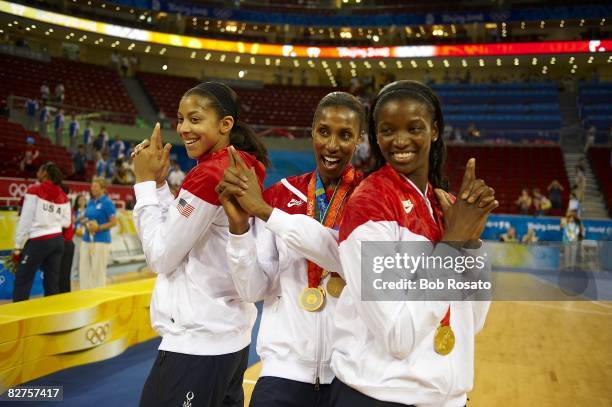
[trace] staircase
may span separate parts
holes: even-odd
[[[585,173],[587,181],[584,199],[581,204],[582,208],[582,218],[597,218],[608,219],[608,214],[603,196],[598,187],[597,181],[594,175],[584,152],[584,144],[586,133],[582,126],[577,103],[577,85],[575,82],[572,86],[567,86],[559,92],[559,103],[563,127],[560,131],[560,144],[564,155],[565,169],[568,176],[570,187],[575,184],[575,166],[582,160],[585,164]]]
[[[143,119],[148,124],[152,126],[155,124],[158,119],[157,112],[137,78],[122,77],[121,79],[129,95],[137,109],[139,117]]]
[[[564,159],[566,172],[571,186],[575,184],[575,167],[581,159],[585,163],[586,187],[584,198],[582,204],[582,218],[597,219],[608,219],[608,214],[603,196],[599,190],[597,182],[586,156],[583,152],[564,152]]]

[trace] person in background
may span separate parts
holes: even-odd
[[[71,210],[71,222],[69,226],[62,229],[62,236],[64,240],[64,249],[60,264],[59,275],[59,293],[71,292],[71,272],[75,248],[73,240],[74,236],[74,215]],[[67,195],[69,191],[66,186],[62,185],[62,189]]]
[[[181,186],[185,178],[185,174],[182,170],[179,164],[175,160],[172,164],[170,172],[167,179],[168,183],[171,187],[177,188]]]
[[[87,160],[84,147],[81,143],[77,149],[72,158],[74,175],[78,177],[83,177],[86,173],[87,167],[86,169],[86,164]]]
[[[528,215],[532,205],[532,199],[527,188],[523,188],[521,194],[519,197],[515,202],[517,206],[520,213],[524,215]]]
[[[26,126],[27,130],[31,131],[35,131],[36,127],[36,114],[38,110],[38,103],[36,99],[28,98],[24,105],[27,117],[27,122]]]
[[[68,129],[69,141],[69,151],[74,154],[76,151],[77,142],[79,133],[80,126],[78,121],[74,113],[73,113],[71,117],[71,121],[70,121]]]
[[[575,186],[576,186],[575,190],[576,196],[581,203],[583,202],[586,189],[586,181],[587,183],[585,172],[585,168],[583,164],[579,163],[575,168]]]
[[[96,177],[92,180],[91,187],[91,198],[85,210],[85,217],[87,220],[85,224],[86,230],[84,234],[80,250],[79,261],[80,289],[84,289],[102,287],[106,285],[106,271],[110,249],[111,237],[110,229],[115,226],[117,222],[116,215],[116,207],[107,195],[107,183],[105,179]]]
[[[96,160],[95,171],[96,177],[106,178],[107,168],[107,162],[106,160],[100,152],[96,152]]]
[[[129,61],[131,69],[131,75],[134,76],[138,72],[139,68],[139,58],[135,55],[137,54],[132,53],[129,59]]]
[[[467,129],[468,141],[473,142],[479,142],[481,139],[481,134],[480,130],[478,130],[475,124],[476,123],[470,123],[470,124]]]
[[[24,151],[22,160],[21,160],[19,165],[22,172],[27,172],[29,176],[35,172],[38,165],[38,160],[40,153],[38,149],[34,146],[35,142],[34,137],[29,136],[26,140],[27,146]]]
[[[121,57],[117,51],[113,51],[110,58],[111,62],[111,66],[118,74],[120,71]]]
[[[566,214],[568,214],[571,212],[575,212],[579,217],[581,213],[581,204],[576,192],[576,187],[574,186],[570,195],[570,197]]]
[[[131,161],[131,156],[134,149],[133,143],[129,141],[126,141],[125,144],[125,152],[124,157],[125,155],[126,159]]]
[[[65,89],[63,84],[59,82],[56,86],[55,91],[55,97],[56,101],[60,106],[63,104],[65,96]]]
[[[54,119],[54,125],[55,141],[56,145],[60,146],[63,145],[63,140],[64,118],[63,109],[60,108],[57,112]]]
[[[133,173],[130,172],[122,159],[117,159],[115,162],[115,172],[112,178],[111,184],[124,185],[133,185],[135,180]]]
[[[74,251],[71,272],[70,274],[74,277],[79,277],[79,268],[80,250],[82,239],[86,229],[85,224],[87,220],[85,216],[85,211],[87,204],[87,199],[85,195],[79,193],[76,197],[73,208],[73,219],[74,235],[73,239],[74,247]]]
[[[535,230],[531,227],[529,227],[527,233],[522,237],[521,242],[527,244],[533,244],[537,242],[539,240],[536,234],[535,235]]]
[[[97,151],[103,153],[103,154],[108,151],[108,142],[109,140],[108,135],[104,126],[102,126],[99,133],[93,143],[94,152],[95,151]]]
[[[541,193],[539,188],[533,188],[533,199],[532,201],[534,209],[534,216],[543,216],[552,206],[551,201]]]
[[[564,247],[564,252],[565,268],[572,268],[576,266],[580,247],[580,242],[584,237],[584,229],[581,221],[576,211],[570,210],[565,218],[561,218],[562,240]]]
[[[562,208],[562,192],[564,191],[564,187],[560,183],[559,181],[555,179],[551,182],[547,188],[549,194],[549,198],[551,205],[553,209],[557,210]]]
[[[14,302],[28,300],[36,272],[40,268],[43,272],[43,283],[45,296],[53,295],[59,293],[59,274],[62,256],[64,249],[64,240],[62,236],[62,228],[70,226],[71,221],[69,200],[62,189],[63,174],[54,163],[45,163],[39,169],[37,175],[39,183],[29,186],[26,192],[15,235],[13,257],[20,259],[15,278],[13,297]]]
[[[94,142],[93,130],[89,121],[87,121],[86,126],[83,133],[83,144],[85,148],[85,152],[86,154],[87,160],[91,160],[94,158],[93,151],[93,140]]]
[[[50,93],[50,89],[47,82],[45,81],[44,81],[40,88],[41,98],[43,102],[43,104],[45,104],[49,101]]]
[[[500,241],[503,242],[518,242],[515,229],[511,226],[510,225],[507,229],[506,233],[502,234],[500,237]]]
[[[47,125],[49,121],[50,113],[48,106],[43,101],[43,105],[41,109],[38,114],[39,126],[39,132],[41,136],[41,137],[46,138],[48,137],[47,129]]]
[[[111,160],[115,160],[124,158],[125,149],[125,145],[123,141],[119,139],[119,134],[116,134],[114,139],[109,149],[109,155]]]
[[[129,72],[130,64],[129,58],[125,55],[122,55],[120,61],[121,59],[121,70],[122,76],[127,76]]]

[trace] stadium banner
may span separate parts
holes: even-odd
[[[517,238],[519,241],[527,232],[529,228],[533,228],[539,241],[545,241],[550,242],[562,240],[561,222],[561,218],[557,217],[543,217],[508,215],[491,215],[488,219],[482,237],[483,240],[499,240],[501,235],[511,226],[515,229]],[[586,240],[612,240],[612,221],[608,220],[599,220],[583,219]]]
[[[0,0],[0,12],[73,29],[136,41],[192,49],[243,54],[284,57],[350,59],[373,58],[463,57],[546,54],[586,53],[609,52],[612,48],[612,40],[553,41],[514,43],[469,44],[417,46],[371,47],[340,47],[326,46],[320,47],[284,44],[269,44],[211,39],[144,30],[100,22],[42,10],[27,6]]]
[[[234,8],[226,8],[210,5],[200,4],[196,1],[124,0],[115,0],[114,3],[130,7],[170,13],[179,13],[183,15],[244,22],[271,24],[285,24],[309,26],[340,27],[367,27],[403,25],[459,24],[497,22],[555,20],[580,18],[589,19],[596,19],[612,15],[612,6],[603,4],[562,6],[550,5],[543,7],[535,7],[523,8],[517,10],[503,9],[492,11],[481,11],[434,13],[405,12],[399,11],[374,13],[375,9],[371,9],[366,13],[355,12],[354,7],[340,8],[330,15],[305,12],[299,9],[292,11],[289,7],[286,12],[263,11]]]
[[[4,177],[0,177],[0,204],[17,205],[25,194],[29,185],[34,184],[37,180],[31,179]],[[129,186],[108,185],[107,190],[108,195],[113,201],[134,202],[135,198],[133,187]],[[91,183],[71,181],[67,181],[63,183],[70,189],[70,197],[73,198],[78,194],[84,194],[89,197]]]

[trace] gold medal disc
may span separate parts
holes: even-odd
[[[326,285],[327,292],[332,296],[336,298],[338,298],[342,292],[346,284],[344,280],[341,278],[332,276],[329,280]]]
[[[434,338],[434,348],[435,352],[443,356],[449,354],[453,350],[455,343],[455,336],[450,326],[444,325],[437,328]]]
[[[308,288],[304,289],[299,299],[301,307],[306,310],[312,312],[316,311],[322,308],[324,304],[325,300],[324,291],[320,287],[314,288]]]

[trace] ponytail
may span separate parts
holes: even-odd
[[[234,123],[229,135],[230,143],[237,149],[251,154],[266,167],[270,166],[270,162],[267,156],[267,150],[264,144],[256,135],[252,128],[238,119],[239,113],[239,102],[237,94],[228,86],[219,82],[204,82],[188,90],[183,96],[183,98],[194,95],[207,99],[209,103],[209,107],[216,111],[217,115],[221,118],[228,116],[233,117]]]
[[[52,162],[47,163],[43,164],[43,169],[46,173],[49,180],[54,184],[59,186],[63,189],[64,187],[62,182],[64,178],[64,176],[60,169]]]
[[[251,127],[240,121],[236,121],[233,125],[230,134],[230,144],[234,146],[237,149],[251,154],[266,167],[270,167],[270,162],[267,155],[267,149],[261,140],[257,136]]]

